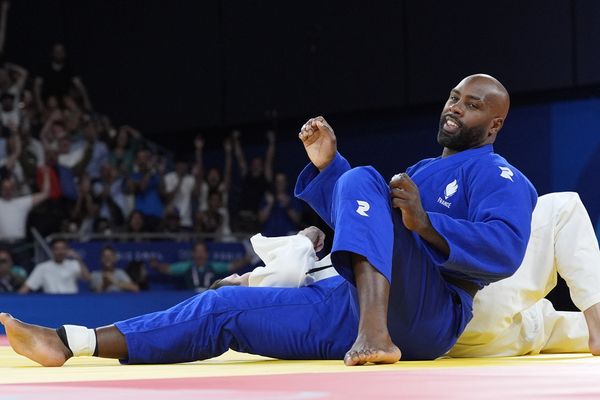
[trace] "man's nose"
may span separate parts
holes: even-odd
[[[449,107],[449,111],[454,114],[461,116],[463,115],[463,108],[460,102],[456,102]]]

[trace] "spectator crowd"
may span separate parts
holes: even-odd
[[[187,157],[175,155],[144,137],[138,130],[126,124],[118,126],[107,116],[95,109],[83,79],[69,60],[67,49],[60,43],[54,44],[44,62],[32,70],[8,61],[3,52],[10,2],[0,1],[0,292],[22,292],[73,293],[78,291],[78,280],[87,281],[95,292],[127,290],[134,292],[146,288],[144,265],[131,265],[129,273],[116,268],[117,254],[109,245],[103,250],[98,270],[90,273],[84,261],[62,240],[51,242],[51,260],[35,265],[32,260],[32,227],[44,237],[66,232],[84,238],[94,234],[110,237],[117,233],[127,233],[130,239],[138,240],[147,232],[160,234],[189,233],[213,240],[232,240],[232,232],[257,233],[273,236],[296,232],[305,225],[303,205],[293,196],[286,174],[275,172],[276,136],[274,131],[267,131],[264,156],[247,159],[240,132],[236,130],[222,141],[222,165],[205,165],[205,138],[199,134],[189,146],[194,152]],[[192,261],[172,265],[150,263],[149,267],[162,274],[183,276],[188,288],[206,287],[217,277],[240,266],[209,266],[205,246],[201,240],[194,248]]]

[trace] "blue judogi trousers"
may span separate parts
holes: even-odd
[[[387,183],[372,167],[359,167],[346,172],[333,184],[331,192],[319,200],[332,202],[330,217],[326,222],[334,227],[333,264],[343,277],[332,277],[301,288],[272,288],[228,287],[207,291],[164,311],[145,315],[116,323],[116,327],[125,335],[129,352],[128,363],[169,363],[193,361],[215,357],[229,349],[283,359],[342,359],[356,338],[359,316],[349,251],[363,255],[391,282],[388,323],[392,340],[402,349],[403,359],[431,359],[441,356],[453,345],[471,316],[472,298],[464,291],[446,282],[437,267],[423,249],[421,241],[403,226],[399,213],[391,208]],[[370,204],[367,218],[357,213],[357,199]]]

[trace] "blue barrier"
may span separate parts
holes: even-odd
[[[154,292],[128,293],[106,293],[100,294],[86,293],[74,295],[55,295],[33,294],[28,295],[6,294],[0,295],[0,311],[10,313],[15,317],[26,322],[55,328],[63,324],[72,324],[96,327],[111,324],[117,321],[143,314],[162,310],[170,307],[194,295],[194,292],[186,291],[156,291]],[[0,325],[0,334],[5,334],[4,330]]]

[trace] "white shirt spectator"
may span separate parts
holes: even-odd
[[[173,204],[179,213],[181,226],[188,227],[192,227],[192,222],[191,197],[195,184],[195,178],[190,174],[183,176],[183,180],[178,190],[173,199]],[[166,191],[169,192],[173,191],[176,187],[180,179],[177,173],[173,171],[165,175],[164,179]]]
[[[26,223],[29,212],[33,206],[33,197],[30,195],[7,200],[0,198],[0,240],[17,240],[24,239],[26,235]]]
[[[91,273],[90,281],[90,285],[93,290],[97,292],[102,292],[103,286],[103,270],[99,270]],[[125,271],[121,269],[114,269],[112,272],[113,278],[116,282],[121,284],[126,283],[132,283],[131,279]],[[117,292],[124,290],[116,284],[111,284],[103,291],[108,292]]]
[[[79,262],[75,260],[65,259],[61,264],[57,263],[53,260],[46,261],[36,266],[25,283],[28,288],[35,291],[41,289],[48,294],[74,294],[78,292],[78,286],[77,281],[81,274],[81,268]]]

